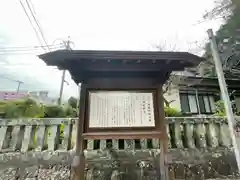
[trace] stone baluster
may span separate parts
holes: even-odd
[[[77,127],[76,123],[75,123],[72,128],[71,144],[72,149],[74,149],[75,151],[76,147],[76,143],[77,131]]]
[[[60,149],[63,150],[67,150],[69,149],[71,144],[72,130],[72,125],[70,124],[64,124],[63,133],[62,141]]]
[[[39,125],[36,133],[37,138],[36,141],[36,149],[37,151],[41,151],[43,148],[45,138],[46,134],[45,133],[46,127],[44,125],[40,125],[40,127]]]
[[[9,150],[9,147],[11,139],[11,135],[13,128],[13,126],[7,126],[7,129],[3,144],[3,147],[2,148],[6,150]]]
[[[94,148],[94,140],[87,140],[87,150],[93,150]]]
[[[159,149],[160,148],[160,144],[159,139],[152,139],[152,143],[153,149]]]
[[[206,136],[206,131],[205,124],[201,122],[199,123],[197,123],[196,126],[196,140],[197,144],[199,147],[200,148],[206,148],[207,144],[206,143],[206,139],[205,134]]]
[[[1,126],[0,131],[0,152],[3,148],[4,141],[7,133],[7,126]]]
[[[209,146],[214,148],[218,147],[219,143],[218,142],[218,133],[216,128],[216,124],[212,122],[207,125],[207,129],[206,134],[207,132],[207,138],[209,143],[207,144],[211,145]]]
[[[172,148],[171,141],[171,137],[169,128],[169,124],[166,124],[166,131],[168,138],[168,148]]]
[[[107,146],[106,140],[100,140],[100,150],[104,150],[108,147]]]
[[[48,136],[47,138],[48,150],[53,150],[51,151],[55,150],[56,145],[56,141],[58,137],[57,136],[58,126],[56,125],[50,125],[52,126],[48,127]]]
[[[188,147],[189,148],[193,149],[195,148],[194,135],[194,124],[191,122],[187,122],[185,125],[185,133],[186,143]]]
[[[17,144],[19,139],[20,139],[20,125],[19,127],[18,125],[14,127],[12,133],[11,134],[12,138],[10,144],[10,149],[13,151],[17,150],[16,149]]]
[[[32,126],[25,126],[23,139],[22,143],[21,152],[27,152],[29,148],[30,140],[31,138]]]
[[[141,149],[146,150],[147,148],[147,139],[140,139],[140,143]]]
[[[133,140],[124,140],[124,149],[127,150],[134,150],[135,148],[135,141]]]
[[[30,149],[32,150],[36,148],[37,140],[37,126],[32,126],[32,129],[29,137],[30,141],[29,139],[29,146],[28,144],[29,148]]]
[[[182,136],[181,132],[182,134],[182,125],[179,121],[175,121],[174,128],[174,132],[175,144],[177,148],[183,148]]]
[[[119,148],[119,140],[115,139],[113,139],[112,142],[112,148],[116,150],[120,149]]]
[[[232,142],[228,126],[227,124],[223,122],[223,123],[220,124],[220,144],[225,147],[230,147],[232,143]]]

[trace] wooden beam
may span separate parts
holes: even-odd
[[[163,138],[159,138],[160,144],[160,150],[161,148],[160,157],[160,167],[161,179],[168,180],[169,180],[168,173],[168,168],[166,165],[167,161],[168,145],[168,137],[166,129],[167,122],[166,124],[165,119],[164,106],[164,102],[163,95],[162,86],[159,86],[157,92],[158,102],[157,103],[159,108],[158,113],[158,115],[160,123],[159,131],[163,133]]]
[[[105,139],[151,139],[156,138],[163,139],[161,138],[162,133],[158,131],[140,131],[138,132],[131,131],[127,132],[108,132],[86,133],[83,134],[84,139],[98,139],[96,140]]]
[[[121,64],[105,63],[90,63],[85,65],[85,69],[91,71],[157,71],[164,70],[165,64],[143,63],[137,63],[129,64],[122,62]]]
[[[116,89],[123,90],[127,90],[146,89],[156,89],[159,83],[165,82],[164,81],[164,79],[167,79],[167,75],[163,74],[161,78],[160,76],[159,79],[143,78],[92,78],[88,80],[88,82],[87,87],[91,89],[105,89],[111,90]]]
[[[177,61],[172,61],[168,60],[164,61],[146,61],[134,60],[127,62],[129,61],[111,60],[113,61],[107,60],[109,61],[94,61],[96,62],[90,61],[73,61],[71,65],[67,64],[67,61],[65,66],[71,71],[72,68],[84,69],[86,71],[105,71],[109,72],[114,71],[132,71],[130,72],[141,71],[145,72],[148,71],[165,71],[180,70],[184,70],[184,65]]]
[[[77,128],[76,147],[76,153],[74,161],[75,161],[74,165],[72,167],[72,173],[71,180],[84,180],[85,159],[84,155],[84,151],[87,147],[87,143],[83,138],[84,126],[85,120],[86,102],[87,91],[85,82],[84,84],[83,82],[81,85],[80,99],[79,108],[79,118],[77,122]]]
[[[141,79],[145,81],[149,81],[153,82],[154,80],[154,85],[163,84],[165,83],[169,76],[170,72],[165,71],[159,72],[109,72],[98,72],[94,71],[80,72],[73,71],[75,72],[70,72],[75,81],[80,82],[85,79],[85,80],[89,81],[91,79],[97,79],[101,81],[97,83],[96,88],[100,88],[100,86],[103,87],[102,83],[107,84],[111,89],[115,88],[119,88],[128,87],[128,89],[134,88],[133,87],[135,83],[133,83],[135,80],[137,84],[140,78]],[[124,86],[119,87],[119,85],[124,81],[125,81],[131,86],[127,86],[124,82]],[[150,85],[150,82],[148,82],[148,85],[144,87],[146,88],[152,88],[152,85]],[[110,81],[115,82],[113,83],[115,84],[111,85]],[[140,83],[140,86],[143,87],[142,83]],[[88,87],[89,86],[89,82],[87,82]],[[128,82],[131,81],[131,82],[131,83]],[[156,85],[155,88],[157,88]]]

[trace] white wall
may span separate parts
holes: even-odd
[[[170,103],[170,107],[175,109],[181,111],[180,97],[179,93],[179,89],[176,85],[175,87],[173,86],[170,88],[169,88],[168,92],[164,94],[165,99],[169,102],[172,101],[174,101]]]

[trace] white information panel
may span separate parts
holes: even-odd
[[[90,128],[107,128],[111,127],[115,128],[122,127],[155,127],[154,115],[153,98],[153,93],[138,92],[118,91],[100,91],[98,92],[90,92],[89,95],[90,104],[89,123]]]

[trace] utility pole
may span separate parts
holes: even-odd
[[[21,81],[15,81],[18,83],[17,92],[18,93],[20,89],[21,84],[23,84],[23,82]]]
[[[230,129],[230,134],[232,138],[236,160],[238,167],[239,173],[240,171],[240,160],[239,147],[237,143],[236,137],[234,131],[235,120],[234,117],[230,100],[228,93],[227,87],[224,76],[221,60],[219,54],[215,37],[211,28],[207,32],[210,40],[211,48],[214,62],[215,62],[216,73],[217,73],[219,84],[222,96],[224,103],[225,108],[228,121],[229,131]]]
[[[2,78],[15,82],[19,83],[18,84],[16,92],[18,93],[20,89],[21,84],[24,84],[24,82],[17,80],[12,79],[5,76],[0,76],[0,78]]]
[[[61,105],[62,101],[63,91],[65,80],[66,70],[63,70],[61,83],[60,90],[59,99],[58,104]],[[68,39],[67,43],[66,41],[63,41],[67,50],[71,50],[70,44],[70,40]]]

